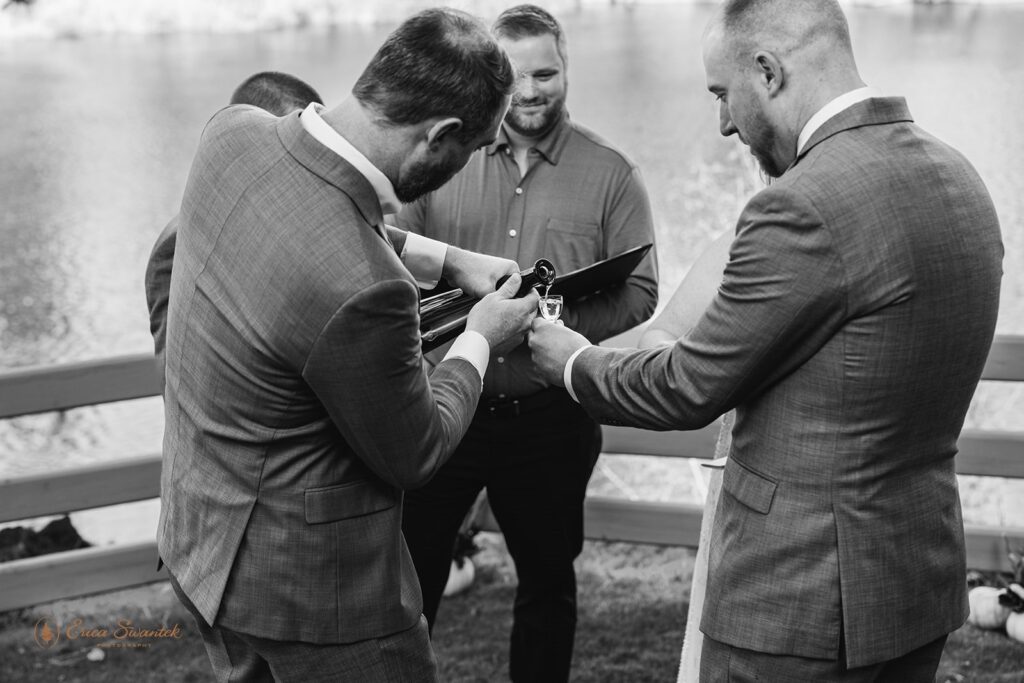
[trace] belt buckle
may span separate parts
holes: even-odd
[[[499,402],[494,402],[488,405],[488,410],[492,418],[500,419],[501,418],[511,418],[520,416],[520,406],[518,398]]]

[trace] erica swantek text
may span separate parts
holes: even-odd
[[[154,627],[136,626],[131,619],[118,619],[114,627],[95,625],[86,625],[85,620],[78,617],[70,619],[62,628],[56,619],[44,617],[36,623],[34,631],[35,640],[41,647],[48,648],[53,646],[63,638],[68,641],[85,640],[95,640],[114,641],[104,644],[109,646],[115,643],[135,642],[142,646],[141,641],[156,639],[181,639],[183,635],[182,625],[178,623],[166,626],[161,624]]]

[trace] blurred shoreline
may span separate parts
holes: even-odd
[[[67,39],[96,35],[170,35],[182,33],[233,34],[341,26],[372,26],[399,22],[422,8],[444,5],[464,10],[483,17],[494,16],[515,1],[475,0],[379,0],[373,3],[362,0],[219,0],[215,3],[198,0],[104,0],[90,2],[83,0],[0,0],[7,2],[0,14],[0,38]],[[572,10],[583,4],[609,4],[609,0],[555,0],[544,5],[555,12]]]
[[[326,28],[345,25],[371,26],[397,22],[423,8],[440,5],[458,8],[486,18],[493,17],[517,0],[379,0],[373,3],[362,0],[219,0],[215,3],[197,0],[34,0],[0,0],[0,39],[71,39],[94,35],[166,35],[182,33],[245,33],[314,27]],[[617,5],[628,7],[647,4],[716,4],[711,0],[546,0],[541,4],[555,13],[577,10],[586,6]],[[861,7],[882,7],[924,5],[1005,5],[1024,4],[1023,0],[841,0],[842,4]]]

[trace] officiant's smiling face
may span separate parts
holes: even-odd
[[[567,90],[566,63],[564,52],[564,44],[560,47],[555,36],[549,33],[515,38],[499,37],[499,43],[507,52],[516,74],[516,81],[511,105],[504,121],[515,132],[529,138],[541,138],[556,126],[563,114]]]

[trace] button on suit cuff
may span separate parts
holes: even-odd
[[[421,289],[434,289],[440,279],[448,246],[446,243],[435,240],[410,232],[407,236],[400,258]]]
[[[490,357],[490,346],[486,339],[478,332],[471,330],[467,330],[459,335],[445,355],[444,360],[457,357],[464,359],[476,368],[479,374],[482,385]]]
[[[571,380],[573,363],[577,357],[590,346],[583,346],[575,351],[569,358],[563,370],[563,382],[567,391],[574,400],[579,404],[579,400],[572,386]]]

